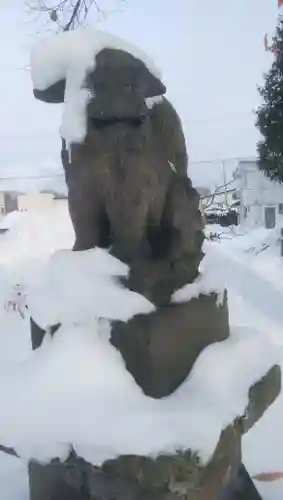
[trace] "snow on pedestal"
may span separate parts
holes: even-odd
[[[154,306],[142,296],[128,290],[119,283],[118,279],[127,276],[128,272],[127,266],[101,249],[96,249],[78,253],[70,251],[62,251],[55,254],[51,257],[49,264],[42,273],[38,273],[37,277],[29,284],[29,306],[33,319],[43,328],[59,323],[65,325],[72,324],[86,324],[99,318],[115,319],[126,321],[136,314],[141,313],[148,313],[155,310]]]
[[[264,335],[244,329],[233,330],[229,338],[204,349],[184,383],[171,395],[158,401],[146,396],[126,369],[121,355],[109,342],[112,319],[126,320],[139,313],[148,314],[155,309],[146,299],[125,289],[116,282],[117,276],[127,273],[126,266],[112,257],[106,252],[98,249],[80,253],[62,252],[54,255],[41,277],[42,288],[39,287],[39,276],[26,287],[32,315],[44,326],[51,320],[63,323],[52,339],[47,335],[42,345],[21,363],[1,371],[0,382],[0,442],[7,446],[13,446],[21,456],[47,462],[54,457],[67,458],[72,445],[77,454],[95,465],[100,465],[106,460],[122,455],[139,455],[155,457],[164,453],[173,454],[178,450],[191,449],[198,454],[203,464],[211,458],[222,431],[238,417],[244,415],[249,402],[249,389],[277,363],[278,351]]]

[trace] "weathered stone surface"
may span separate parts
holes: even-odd
[[[134,127],[127,123],[118,123],[99,128],[91,124],[85,143],[72,145],[72,161],[69,165],[64,162],[68,191],[69,209],[76,236],[74,250],[84,250],[98,246],[105,248],[111,247],[111,254],[130,265],[137,261],[162,256],[170,258],[180,256],[184,253],[189,253],[195,266],[200,262],[194,258],[196,253],[201,254],[199,243],[203,227],[198,205],[199,196],[191,186],[190,181],[171,170],[167,158],[166,149],[158,150],[157,143],[149,116],[138,125]],[[62,159],[67,154],[63,152]]]
[[[204,500],[217,499],[221,491],[236,480],[241,462],[241,429],[236,421],[233,426],[232,424],[224,430],[221,435],[218,444],[211,460],[203,472],[201,487],[194,500]]]
[[[217,500],[263,500],[255,486],[252,480],[243,464],[241,464],[236,477],[235,480],[228,484],[221,492]]]
[[[32,461],[29,464],[29,474],[30,500],[90,500],[87,488],[85,469],[85,463],[77,457],[74,459],[70,458],[64,463],[59,462],[59,460],[53,460],[49,465],[42,465]]]
[[[265,376],[250,389],[249,394],[249,404],[246,410],[245,416],[241,420],[242,427],[244,433],[248,432],[261,417],[265,412],[273,403],[281,392],[281,370],[279,366],[273,366]]]
[[[53,460],[49,465],[41,465],[35,462],[29,463],[29,471],[31,500],[98,500],[126,500],[144,500],[148,499],[163,500],[177,500],[181,497],[190,500],[260,500],[258,493],[246,470],[241,464],[241,436],[248,428],[243,424],[244,418],[239,418],[222,432],[216,449],[210,461],[206,466],[202,466],[196,454],[189,452],[179,452],[174,455],[161,455],[155,459],[139,456],[122,456],[115,459],[106,461],[101,467],[94,467],[72,453],[66,462],[62,463],[58,460]],[[258,420],[263,414],[279,392],[281,379],[278,367],[273,367],[262,380],[254,385],[249,392],[250,401],[246,412],[248,425]],[[248,415],[252,408],[251,416]]]
[[[139,385],[147,395],[157,398],[166,396],[173,392],[186,378],[198,356],[203,349],[212,343],[226,339],[229,335],[229,323],[227,303],[227,298],[225,297],[222,305],[217,305],[217,294],[202,295],[184,304],[174,304],[160,308],[155,312],[145,315],[137,315],[127,323],[117,322],[112,325],[111,342],[121,352],[127,368],[131,373]]]
[[[189,179],[176,175],[172,175],[165,203],[159,231],[149,228],[148,235],[152,251],[148,258],[138,259],[131,263],[129,278],[123,282],[130,289],[142,294],[157,306],[161,306],[169,302],[173,292],[188,283],[192,283],[197,277],[199,273],[198,269],[203,256],[202,245],[204,240],[203,227],[203,221],[198,207],[199,197]]]
[[[76,456],[74,451],[64,464],[58,460],[53,460],[49,465],[41,465],[33,461],[29,465],[30,493],[30,500],[155,500],[177,500],[181,498],[188,500],[260,500],[258,493],[246,470],[241,464],[241,436],[246,430],[242,423],[243,418],[239,418],[222,432],[216,449],[210,461],[206,466],[202,466],[196,454],[187,451],[179,452],[174,455],[161,455],[155,459],[139,456],[121,456],[116,459],[105,461],[101,468],[95,467]],[[277,394],[280,389],[279,371],[275,366],[261,381],[253,386],[250,391],[250,402],[247,410],[252,407],[254,422],[261,416],[274,399],[276,395],[272,384],[277,385]]]
[[[131,267],[128,278],[121,280],[122,284],[127,288],[133,291],[141,294],[145,297],[157,307],[162,307],[170,304],[172,294],[177,290],[189,283],[193,283],[199,274],[198,268],[202,257],[202,252],[196,252],[193,254],[183,254],[182,257],[175,259],[164,258],[157,261],[150,259],[135,262]],[[196,247],[200,246],[197,240],[198,235],[196,233]],[[202,232],[199,237],[200,242],[203,237]]]
[[[202,495],[202,488],[195,487],[201,475],[201,469],[197,467],[192,471],[187,463],[186,470],[190,470],[191,483],[188,488],[188,476],[185,481],[173,482],[167,478],[159,489],[157,485],[162,482],[155,481],[155,489],[146,485],[141,489],[138,485],[138,476],[127,481],[113,478],[110,474],[97,470],[90,465],[78,460],[74,461],[73,468],[55,461],[46,467],[34,462],[29,465],[29,472],[31,488],[31,495],[30,500],[135,500],[176,500],[183,498],[190,500],[241,500],[262,500],[255,486],[245,468],[241,463],[228,484],[223,487],[216,493],[208,487],[207,492]],[[167,457],[163,458],[162,465],[168,473],[168,467],[165,466]],[[79,470],[80,474],[73,474]],[[132,461],[135,457],[129,457]]]
[[[76,236],[74,250],[84,250],[98,246],[105,248],[111,247],[112,254],[127,263],[132,264],[145,258],[158,257],[161,251],[162,256],[179,258],[183,253],[190,254],[190,268],[194,267],[194,272],[189,272],[189,279],[194,279],[201,256],[200,241],[202,228],[202,221],[198,208],[199,197],[187,177],[187,154],[185,140],[180,119],[173,107],[166,98],[149,110],[144,99],[151,95],[160,96],[166,91],[164,85],[151,74],[142,63],[123,51],[106,49],[96,56],[96,69],[86,78],[85,86],[93,92],[87,108],[87,136],[82,144],[72,144],[70,158],[63,140],[61,156],[68,188],[69,209]],[[55,91],[52,85],[51,94]]]
[[[128,52],[122,50],[110,48],[105,48],[96,55],[96,60],[95,69],[86,76],[84,86],[90,90],[93,98],[89,101],[88,114],[91,118],[107,120],[114,117],[118,118],[142,116],[146,111],[145,98],[160,96],[166,92],[166,88],[159,78],[152,73],[141,60],[136,58]]]
[[[126,456],[105,462],[101,468],[94,467],[73,455],[64,464],[55,459],[49,464],[44,466],[34,462],[29,463],[29,469],[31,500],[98,500],[149,500],[176,500],[183,498],[190,500],[210,500],[227,499],[231,497],[218,497],[222,490],[236,481],[240,465],[240,435],[232,427],[221,436],[221,444],[218,448],[212,463],[206,468],[201,466],[196,455],[186,452],[180,452],[173,456],[169,455],[163,455],[154,460],[148,457],[132,456]]]
[[[198,500],[194,492],[198,490],[201,480],[202,470],[196,457],[192,457],[190,453],[185,453],[174,456],[162,456],[155,460],[149,458],[129,456],[105,463],[101,469],[95,468],[80,459],[73,458],[64,463],[55,460],[46,467],[31,461],[29,469],[31,500],[94,500],[98,498],[102,500],[125,500],[168,499],[177,500],[182,495],[191,500]]]

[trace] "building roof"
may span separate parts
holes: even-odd
[[[241,158],[238,162],[240,163],[238,164],[245,163],[249,163],[253,164],[257,162],[257,158],[255,157],[253,158]]]
[[[55,195],[54,193],[53,199],[56,200],[64,199],[68,199],[68,198],[67,194],[62,194],[56,193]]]
[[[203,187],[199,186],[201,187],[195,187],[196,190],[201,197],[210,196],[211,194],[211,192],[209,188],[207,187]]]

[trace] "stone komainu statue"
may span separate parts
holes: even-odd
[[[74,250],[83,250],[98,246],[111,249],[111,253],[128,264],[130,271],[126,286],[143,294],[159,307],[149,314],[137,314],[128,321],[111,321],[110,343],[120,352],[126,367],[145,395],[158,399],[171,395],[185,381],[203,349],[215,342],[221,342],[229,337],[229,321],[226,291],[221,301],[217,293],[201,293],[180,303],[170,302],[171,294],[182,286],[195,280],[202,256],[202,219],[198,207],[199,198],[187,176],[187,156],[184,137],[179,117],[164,95],[166,89],[160,80],[154,76],[142,62],[125,51],[104,48],[96,57],[96,68],[86,76],[84,85],[92,94],[87,106],[87,132],[84,142],[67,145],[62,140],[62,160],[68,189],[69,209],[76,235]],[[181,497],[194,500],[260,499],[253,484],[241,463],[241,437],[256,421],[276,397],[280,389],[280,369],[274,366],[264,379],[250,389],[247,413],[224,429],[210,462],[204,466],[190,450],[168,456],[162,455],[155,459],[145,456],[125,455],[104,462],[99,469],[81,459],[73,451],[65,463],[55,459],[45,466],[31,461],[29,465],[30,500],[114,500],[140,500],[146,498],[161,500],[177,500]],[[42,91],[34,90],[35,97],[46,102],[64,102],[66,81],[62,80]],[[31,320],[32,345],[34,349],[40,346],[46,332]],[[50,324],[50,333],[55,335],[60,326]]]
[[[143,62],[124,51],[113,49],[103,49],[96,57],[96,67],[85,79],[84,86],[90,90],[91,97],[87,106],[87,133],[84,143],[71,144],[71,155],[63,139],[61,156],[68,188],[69,209],[75,232],[74,250],[84,250],[98,246],[104,248],[110,247],[113,255],[132,266],[132,286],[147,294],[144,287],[152,274],[152,259],[161,258],[163,263],[156,272],[159,276],[171,270],[164,267],[166,262],[178,262],[187,257],[187,266],[180,265],[180,286],[195,279],[201,256],[201,246],[203,241],[201,216],[198,209],[198,196],[187,176],[187,155],[184,135],[178,114],[168,100],[163,95],[166,90],[162,82],[150,72]],[[46,102],[64,102],[65,81],[61,81],[43,91],[34,90],[35,97]],[[137,262],[147,262],[145,266],[138,268],[138,279],[135,271]]]

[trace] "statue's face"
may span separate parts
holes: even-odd
[[[166,92],[166,88],[160,80],[152,74],[141,60],[135,58],[130,54],[121,50],[113,49],[104,49],[96,55],[95,68],[92,73],[86,75],[83,87],[89,89],[91,97],[87,108],[88,116],[96,119],[127,118],[138,118],[146,114],[147,110],[145,103],[146,98],[161,96]],[[36,98],[44,102],[53,103],[63,103],[65,94],[66,82],[64,78],[43,90],[34,89],[34,94]]]
[[[88,113],[89,117],[103,119],[112,118],[135,117],[145,115],[147,110],[145,99],[154,95],[161,95],[165,92],[165,88],[161,82],[151,74],[143,63],[126,52],[110,49],[105,49],[96,56],[96,66],[94,71],[85,79],[85,86],[89,89],[92,96],[88,106]]]
[[[90,77],[91,83],[88,87],[91,91],[91,98],[88,107],[88,115],[93,118],[100,118],[100,119],[112,117],[119,118],[119,117],[140,116],[146,114],[145,98],[143,94],[142,89],[135,75],[130,75],[122,69],[117,71],[112,71],[99,76],[95,81]]]

